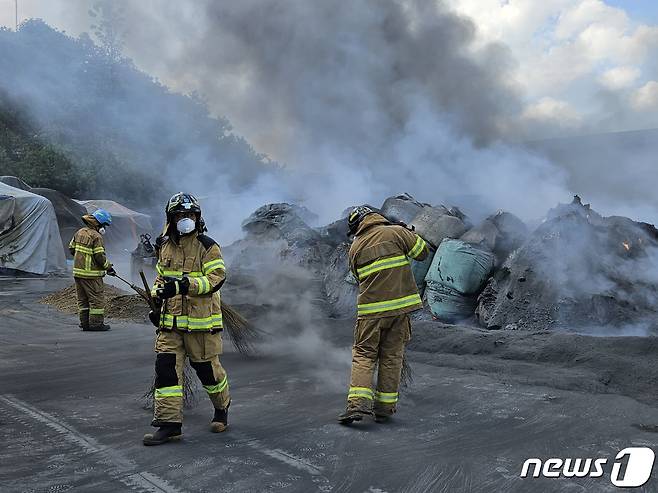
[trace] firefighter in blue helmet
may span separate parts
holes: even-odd
[[[74,258],[73,274],[75,282],[80,321],[80,326],[83,331],[105,331],[111,328],[104,323],[104,307],[105,309],[103,278],[105,274],[112,275],[117,274],[106,256],[103,238],[106,228],[112,224],[112,218],[110,213],[101,208],[90,214],[85,215],[81,218],[86,225],[75,233],[69,244],[69,249]]]

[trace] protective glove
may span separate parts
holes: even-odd
[[[116,276],[117,273],[113,266],[109,266],[106,271],[107,275],[112,276]]]
[[[158,297],[164,299],[172,298],[177,295],[186,295],[189,290],[189,278],[183,278],[179,280],[174,280],[165,282],[163,286],[157,290]]]
[[[156,328],[159,327],[160,317],[159,313],[157,313],[152,310],[150,311],[149,312],[148,317],[151,322]]]

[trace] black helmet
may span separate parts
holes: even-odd
[[[366,205],[356,207],[352,210],[348,216],[348,229],[350,235],[354,235],[358,229],[359,226],[362,220],[368,215],[376,212],[377,211]]]
[[[179,192],[171,197],[168,202],[165,210],[167,215],[168,215],[180,212],[194,212],[200,215],[201,211],[200,205],[197,199],[191,194]]]

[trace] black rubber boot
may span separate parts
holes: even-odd
[[[84,310],[79,313],[79,321],[80,319],[79,327],[83,330],[88,330],[89,326],[89,312],[88,310]]]
[[[363,410],[353,409],[348,409],[338,417],[339,423],[347,425],[353,423],[351,422],[360,421],[366,416],[372,416],[372,412]]]
[[[143,445],[148,446],[160,445],[170,441],[179,440],[182,436],[182,424],[169,424],[160,426],[158,430],[152,434],[145,434],[143,438]]]
[[[385,414],[375,414],[374,421],[377,423],[381,423],[379,424],[385,423],[389,421],[391,417],[391,415]]]
[[[214,417],[210,425],[211,431],[214,433],[220,433],[225,431],[228,425],[228,412],[230,405],[230,400],[225,409],[215,409]]]
[[[82,328],[83,331],[107,331],[111,330],[111,328],[108,324],[104,324],[102,325],[91,325],[86,328]]]

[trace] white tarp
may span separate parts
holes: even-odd
[[[131,251],[136,247],[141,234],[153,234],[153,230],[150,216],[132,210],[116,202],[109,200],[75,200],[84,206],[89,214],[100,208],[104,209],[112,215],[112,225],[106,229],[105,243],[108,250],[117,251],[125,248]]]
[[[49,200],[44,197],[10,186],[0,182],[0,268],[12,269],[37,274],[45,274],[66,271],[66,259],[53,206]]]

